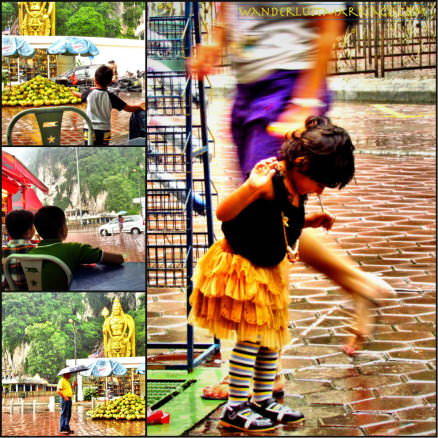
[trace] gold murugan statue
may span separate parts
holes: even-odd
[[[103,326],[104,348],[105,357],[131,357],[135,356],[135,324],[133,318],[129,315],[124,313],[118,297],[117,296],[114,300],[111,313],[108,317],[109,311],[105,308],[102,313],[104,315],[105,319]]]
[[[41,36],[55,35],[55,2],[18,2],[19,10],[19,25],[20,35],[43,35]]]

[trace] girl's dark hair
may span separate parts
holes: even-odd
[[[338,187],[340,189],[350,182],[354,175],[355,170],[353,152],[354,148],[349,135],[343,128],[333,125],[329,118],[321,116],[309,116],[305,122],[305,131],[296,131],[287,134],[284,142],[279,153],[280,160],[285,160],[287,171],[298,165],[294,161],[299,157],[304,157],[305,159],[301,166],[300,172],[319,183],[332,188]]]
[[[95,74],[95,78],[98,83],[103,87],[106,87],[111,84],[113,76],[113,70],[107,66],[106,65],[102,65],[96,70]]]

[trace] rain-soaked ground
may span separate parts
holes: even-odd
[[[123,255],[126,262],[145,262],[145,234],[130,234],[128,233],[116,234],[108,236],[102,236],[96,231],[79,232],[69,231],[69,232],[66,242],[77,242],[89,244],[91,246],[100,248],[107,252],[118,253]]]
[[[41,137],[35,115],[29,114],[20,119],[14,127],[12,138],[14,146],[41,145]],[[79,115],[73,112],[66,112],[63,117],[61,139],[61,145],[83,145],[83,133],[84,119]],[[124,111],[120,111],[113,109],[111,113],[111,121],[112,141],[109,143],[113,145],[120,144],[126,144],[129,131],[129,121],[131,113]],[[13,117],[18,113],[31,107],[2,107],[2,145],[6,145],[6,135],[8,126]],[[145,101],[145,97],[138,92],[129,93],[121,92],[119,97],[129,105],[136,105]],[[70,105],[86,112],[86,103]]]
[[[349,131],[356,147],[356,179],[341,191],[325,190],[323,197],[324,207],[336,216],[336,222],[328,235],[353,258],[362,269],[381,277],[398,290],[397,298],[381,301],[382,306],[373,310],[376,317],[375,331],[357,357],[351,358],[341,351],[349,333],[345,329],[351,322],[342,311],[353,306],[347,295],[325,277],[300,262],[293,265],[290,272],[290,295],[292,300],[289,308],[292,336],[296,338],[318,320],[323,322],[282,351],[282,366],[286,379],[284,403],[304,412],[305,422],[295,426],[278,426],[273,435],[321,436],[422,435],[436,436],[436,228],[435,105],[335,103],[329,115],[333,121]],[[148,289],[148,342],[186,342],[186,295],[181,289]],[[209,110],[208,122],[217,142],[212,166],[212,179],[221,198],[238,185],[240,178],[229,130],[230,100],[216,98]],[[186,434],[190,436],[245,436],[218,426],[220,408]],[[212,338],[203,330],[195,329],[195,342],[211,342]],[[222,358],[228,358],[233,344],[227,342],[222,344]],[[320,206],[313,198],[308,201],[308,211],[320,211]],[[219,222],[215,221],[216,238],[221,238]],[[323,315],[330,310],[330,315],[323,320]]]
[[[59,432],[60,409],[58,404],[55,412],[50,412],[42,407],[37,409],[36,413],[34,414],[31,407],[26,409],[21,413],[21,407],[14,407],[12,415],[7,407],[9,400],[3,404],[2,415],[2,436],[62,436]],[[91,403],[81,403],[81,405],[73,405],[70,428],[75,432],[69,436],[91,436],[95,437],[104,436],[145,436],[145,422],[138,420],[134,421],[110,420],[93,420],[86,416],[86,412],[91,408]]]

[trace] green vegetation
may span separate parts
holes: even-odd
[[[87,36],[117,38],[135,38],[133,30],[138,26],[141,15],[143,14],[144,6],[144,2],[56,2],[55,21],[55,31],[56,35],[69,36]],[[18,16],[18,7],[17,2],[2,2],[2,31],[9,25],[12,26]]]
[[[51,382],[55,382],[58,371],[65,366],[65,360],[74,358],[74,343],[73,326],[68,319],[74,319],[77,332],[77,358],[84,358],[102,348],[103,341],[102,328],[104,318],[100,314],[104,306],[111,310],[111,300],[109,293],[25,293],[2,293],[2,354],[8,351],[12,354],[15,348],[21,344],[26,343],[31,346],[25,361],[25,373],[32,375],[38,374]],[[136,356],[145,355],[145,295],[140,295],[140,303],[137,307],[135,294],[126,292],[117,293],[124,310],[134,318],[136,330]]]
[[[141,213],[139,204],[133,204],[132,199],[145,195],[144,170],[144,163],[145,159],[144,148],[127,147],[111,148],[87,147],[89,148],[78,148],[81,190],[81,202],[84,209],[88,204],[87,194],[95,200],[100,193],[107,192],[107,196],[105,200],[105,210],[109,212],[124,210],[131,214]],[[71,200],[73,185],[77,184],[76,155],[75,148],[54,147],[50,148],[40,148],[29,168],[34,174],[43,166],[52,170],[53,176],[64,176],[64,182],[52,190],[56,190],[53,204],[65,209],[72,206]]]

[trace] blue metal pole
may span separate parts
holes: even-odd
[[[186,151],[186,242],[187,254],[186,259],[187,291],[187,317],[190,309],[189,301],[193,286],[192,280],[193,270],[193,222],[192,189],[193,185],[192,164],[192,85],[190,76],[186,70],[185,75],[187,82],[185,97],[186,129],[186,134],[188,141]],[[184,54],[185,58],[191,57],[192,33],[192,19],[191,2],[186,0],[185,8],[186,31],[184,37]],[[187,323],[187,368],[190,373],[193,369],[193,358],[194,354],[193,341],[193,327]]]

